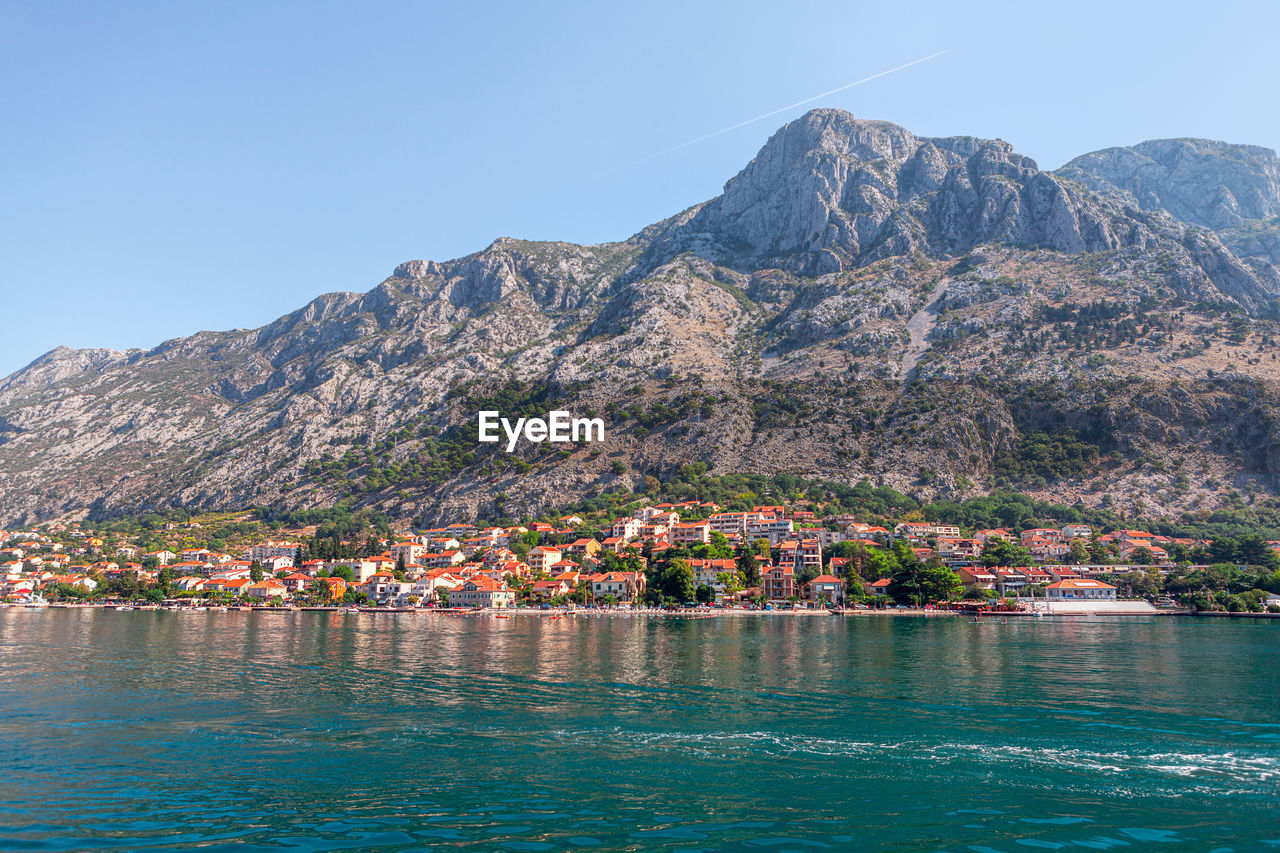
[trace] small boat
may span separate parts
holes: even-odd
[[[121,605],[116,608],[117,611],[131,611],[135,609],[132,605]]]

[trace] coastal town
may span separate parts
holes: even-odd
[[[282,531],[295,537],[254,539],[233,550],[213,549],[200,521],[166,522],[160,538],[186,544],[145,551],[141,536],[100,535],[78,522],[52,523],[28,530],[0,531],[0,604],[38,606],[52,603],[181,607],[327,607],[504,611],[577,607],[605,610],[688,608],[768,612],[877,610],[893,607],[1031,612],[1086,602],[1093,612],[1154,612],[1154,607],[1280,613],[1280,542],[1268,541],[1251,563],[1212,561],[1213,540],[1157,535],[1141,529],[1094,530],[1089,524],[972,530],[923,520],[871,523],[846,514],[821,515],[810,507],[765,504],[727,512],[713,500],[644,503],[627,515],[592,517],[575,514],[510,526],[481,526],[465,522],[342,543],[317,540],[315,527]],[[1117,607],[1125,599],[1141,606]]]

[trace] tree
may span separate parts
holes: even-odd
[[[987,567],[1021,567],[1030,566],[1032,562],[1029,551],[1022,547],[1001,539],[991,539],[985,544],[980,559],[981,563]]]
[[[763,580],[759,567],[759,562],[753,549],[744,545],[739,547],[736,557],[738,570],[742,575],[747,587],[759,586]]]
[[[705,584],[700,584],[696,586],[695,595],[696,601],[701,604],[709,604],[713,600],[714,592],[711,587]]]
[[[1131,550],[1128,557],[1129,562],[1135,565],[1150,565],[1153,555],[1150,549],[1143,547],[1136,547]]]
[[[250,579],[256,583],[262,581],[264,576],[263,567],[259,560],[255,560],[251,562],[250,569]]]
[[[122,572],[119,579],[111,583],[111,591],[121,598],[128,600],[135,598],[140,592],[140,586],[138,582],[137,575],[135,571],[130,570]]]
[[[743,589],[742,579],[740,573],[736,572],[721,572],[717,574],[717,583],[729,594],[735,593]]]
[[[1239,537],[1236,541],[1236,557],[1240,562],[1250,565],[1261,566],[1273,570],[1280,567],[1280,556],[1268,544],[1264,538],[1256,534],[1246,534]]]
[[[843,557],[846,561],[838,574],[849,583],[863,579],[871,557],[871,553],[864,542],[858,541],[843,541],[824,552],[824,556]]]
[[[64,601],[76,597],[76,589],[70,585],[63,582],[56,582],[49,585],[43,592],[43,598],[48,601]]]
[[[809,565],[804,565],[796,571],[794,576],[796,588],[800,589],[819,575],[819,568]]]
[[[1080,537],[1070,539],[1068,559],[1069,563],[1077,565],[1086,564],[1090,562],[1090,556],[1088,548]]]
[[[891,583],[886,591],[895,602],[903,604],[922,604],[923,594],[920,585],[923,564],[904,542],[895,542],[894,547],[894,557],[899,567],[891,576]]]
[[[1153,566],[1139,571],[1130,572],[1127,577],[1128,585],[1132,594],[1149,599],[1154,599],[1161,594],[1163,582],[1162,572]]]
[[[870,551],[860,570],[861,576],[864,580],[873,581],[883,578],[891,578],[900,570],[901,566],[895,553],[878,550]],[[914,559],[914,552],[910,555]]]
[[[662,576],[662,590],[665,595],[680,602],[686,602],[694,600],[696,592],[692,567],[686,559],[675,559],[665,569]]]
[[[348,583],[354,582],[354,571],[350,565],[341,564],[334,567],[331,571],[330,576],[341,578]]]
[[[714,559],[727,559],[733,557],[733,551],[728,542],[727,538],[721,533],[713,530],[710,535],[710,540],[707,546],[708,556],[705,558]]]
[[[926,602],[955,600],[959,598],[963,591],[963,585],[958,575],[950,569],[943,566],[930,566],[923,569],[920,575],[919,583],[921,594]]]

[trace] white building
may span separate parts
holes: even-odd
[[[269,541],[252,546],[245,556],[248,561],[256,560],[264,564],[269,558],[284,556],[293,559],[301,546],[297,543],[286,541]]]
[[[1095,580],[1071,579],[1065,579],[1046,585],[1047,600],[1115,600],[1117,591],[1114,586]]]
[[[671,528],[670,535],[671,544],[691,544],[708,543],[710,539],[711,528],[708,522],[677,523]]]
[[[771,546],[775,546],[780,542],[792,536],[794,532],[794,525],[791,519],[772,517],[768,517],[747,521],[745,529],[746,538],[751,541],[760,538],[768,539]]]

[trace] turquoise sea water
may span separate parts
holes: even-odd
[[[956,851],[1117,850],[1280,851],[1280,624],[1271,621],[1055,618],[978,624],[953,618],[500,619],[405,615],[45,611],[0,609],[0,849],[407,850],[541,851],[564,850],[939,850]]]

